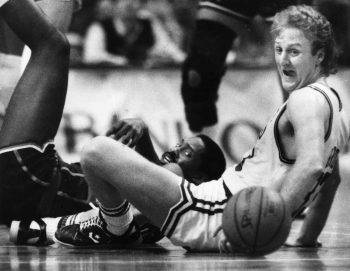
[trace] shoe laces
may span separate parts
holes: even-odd
[[[103,222],[99,217],[100,216],[95,216],[85,221],[80,224],[80,229],[83,230],[88,229],[88,228],[96,226],[102,228]]]

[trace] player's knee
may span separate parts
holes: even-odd
[[[46,52],[52,56],[55,57],[55,56],[60,58],[69,57],[70,51],[70,44],[64,34],[63,34],[59,31],[55,29],[52,29],[45,37],[38,45],[37,48],[32,48],[32,51],[33,50],[37,49],[38,52],[44,53]]]
[[[186,105],[187,102],[200,101],[216,101],[218,88],[222,77],[225,72],[225,67],[220,65],[214,65],[213,62],[204,56],[195,55],[195,56],[188,58],[184,64],[182,72],[182,83],[181,90],[182,96]]]
[[[55,52],[60,55],[68,55],[69,57],[70,49],[70,44],[68,40],[65,35],[60,32],[56,32],[51,38],[52,40],[50,44]]]
[[[80,159],[81,164],[83,168],[89,168],[92,166],[96,166],[103,160],[103,156],[104,150],[108,149],[109,147],[106,142],[107,138],[102,136],[99,136],[94,138],[86,144],[83,148],[81,152]]]

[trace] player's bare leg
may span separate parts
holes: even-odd
[[[0,220],[7,224],[14,219],[31,219],[45,215],[51,211],[52,200],[55,196],[56,183],[57,184],[55,170],[58,160],[54,153],[53,145],[49,144],[55,136],[59,126],[64,106],[67,88],[69,57],[69,44],[63,35],[50,23],[48,19],[32,0],[10,0],[1,2],[0,14],[13,31],[33,52],[29,62],[16,87],[9,103],[0,133]],[[28,160],[33,156],[39,159],[34,163],[41,162],[46,166],[42,179],[27,173],[28,167],[23,162],[24,158]],[[49,195],[50,201],[43,198],[43,194]],[[22,165],[26,166],[22,172]],[[10,174],[19,174],[14,177]]]
[[[72,18],[76,0],[37,0],[36,3],[49,19],[52,24],[60,31],[65,34],[68,31]],[[23,71],[29,60],[31,53],[30,49],[25,45],[23,52],[21,64],[21,71]]]
[[[179,184],[182,178],[172,173],[165,169],[150,162],[134,151],[120,143],[108,138],[100,137],[96,137],[83,149],[81,161],[88,181],[100,202],[109,208],[121,205],[126,198],[129,201],[156,225],[160,227],[168,214],[170,208],[176,204],[180,199]]]
[[[31,142],[40,146],[49,140],[53,139],[56,134],[61,118],[64,105],[67,87],[69,56],[69,46],[66,40],[61,33],[57,31],[43,14],[41,10],[31,1],[25,0],[11,0],[0,9],[1,14],[8,24],[19,37],[23,41],[29,46],[32,51],[32,55],[27,67],[15,89],[14,93],[10,101],[8,108],[0,134],[0,148],[12,145]]]
[[[100,215],[86,223],[63,227],[56,233],[56,237],[59,242],[66,245],[75,247],[122,246],[137,244],[137,227],[134,223],[132,213],[130,209],[130,203],[150,219],[153,225],[160,227],[166,219],[170,209],[181,200],[180,185],[182,178],[159,166],[152,163],[125,145],[107,137],[96,137],[84,148],[81,154],[81,161],[89,186],[100,203]]]

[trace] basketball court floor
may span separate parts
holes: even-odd
[[[250,258],[240,255],[222,255],[214,253],[187,253],[184,249],[171,245],[168,240],[164,239],[157,245],[149,246],[136,249],[121,250],[113,249],[104,250],[86,249],[69,249],[55,245],[47,247],[15,246],[8,241],[8,230],[0,225],[0,271],[35,271],[39,270],[60,271],[86,271],[101,270],[105,271],[140,270],[150,270],[154,271],[161,270],[189,270],[193,271],[198,270],[204,271],[209,270],[219,271],[224,270],[291,270],[295,271],[310,270],[350,270],[350,185],[349,181],[350,175],[350,157],[341,157],[342,182],[340,186],[327,224],[320,238],[323,245],[320,249],[310,248],[289,248],[283,247],[271,254],[261,257]],[[301,220],[297,220],[293,225],[291,235],[295,235],[301,224]]]

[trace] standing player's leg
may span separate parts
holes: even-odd
[[[74,9],[80,7],[74,7],[78,5],[76,0],[36,0],[36,3],[41,9],[49,19],[52,24],[60,31],[65,34],[68,30],[71,22]],[[30,50],[26,45],[23,51],[21,67],[22,65],[22,72],[29,61],[30,55]]]
[[[190,130],[196,132],[201,131],[204,127],[213,125],[217,123],[217,113],[216,104],[219,86],[226,67],[226,58],[235,38],[248,29],[249,23],[256,13],[257,7],[250,1],[243,2],[239,0],[217,1],[204,1],[199,1],[198,10],[195,29],[191,41],[189,52],[182,68],[182,81],[181,92],[184,103],[186,119],[189,125]]]
[[[40,147],[55,136],[60,122],[65,101],[67,87],[69,56],[69,45],[65,39],[51,24],[42,12],[30,1],[11,0],[1,8],[1,15],[13,30],[32,51],[32,56],[21,78],[16,87],[13,95],[10,101],[8,108],[0,134],[0,148],[16,144],[31,143],[38,145]]]
[[[53,186],[54,169],[58,162],[53,147],[48,148],[56,133],[60,122],[65,101],[67,87],[69,56],[69,45],[63,35],[57,31],[38,7],[31,0],[8,0],[0,9],[1,16],[17,35],[32,51],[32,56],[14,91],[8,106],[0,134],[0,220],[6,223],[15,218],[19,219],[32,218],[39,215],[36,209],[44,193]],[[31,170],[41,171],[42,178],[38,178]],[[31,168],[25,163],[27,159],[32,161],[34,156],[36,163],[30,164]],[[46,168],[40,168],[40,165],[44,163]]]

